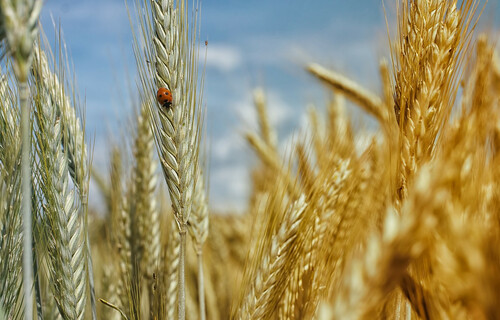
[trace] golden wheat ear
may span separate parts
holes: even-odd
[[[376,95],[363,88],[359,85],[346,77],[335,72],[327,69],[317,64],[311,64],[307,66],[307,71],[308,71],[333,89],[337,90],[355,102],[367,112],[375,117],[383,124],[387,118],[387,114],[380,98]]]
[[[435,154],[435,148],[439,142],[440,132],[449,119],[454,103],[463,67],[463,60],[467,53],[475,25],[473,21],[479,1],[473,0],[463,1],[458,9],[456,1],[434,1],[413,1],[404,3],[399,13],[398,40],[395,53],[395,113],[399,127],[400,162],[399,193],[399,202],[406,197],[408,188],[417,169]]]
[[[306,207],[307,207],[304,196],[290,204],[285,214],[283,223],[272,237],[269,248],[264,248],[268,251],[262,251],[260,262],[255,270],[252,278],[253,280],[241,304],[233,318],[238,319],[262,319],[269,318],[273,313],[280,295],[278,291],[287,275],[284,274],[284,266],[289,263],[290,256],[295,250],[294,245]]]

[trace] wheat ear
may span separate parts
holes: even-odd
[[[90,246],[87,229],[88,229],[87,217],[88,211],[89,169],[89,161],[87,157],[87,146],[85,140],[85,133],[78,117],[69,97],[65,85],[62,85],[57,75],[49,70],[47,58],[44,54],[39,54],[40,47],[34,51],[38,61],[38,66],[34,66],[34,71],[41,82],[44,88],[50,96],[56,109],[57,116],[61,118],[61,125],[64,133],[62,139],[62,146],[67,154],[68,166],[70,175],[78,191],[79,198],[84,216],[84,223],[87,267],[90,290],[91,306],[92,316],[94,320],[97,318],[95,301],[95,293],[93,277],[93,269]],[[60,71],[63,78],[65,73]]]
[[[281,161],[275,151],[261,138],[256,134],[252,132],[246,133],[246,138],[249,143],[254,149],[261,160],[270,168],[276,171],[279,177],[283,180],[287,187],[289,192],[293,197],[297,197],[300,195],[300,191],[295,183],[294,183],[290,173],[282,164]]]
[[[109,156],[110,160],[109,169],[109,179],[110,183],[109,190],[109,214],[108,221],[110,228],[110,240],[113,246],[117,243],[120,232],[119,227],[121,205],[124,197],[122,177],[123,175],[123,165],[121,152],[117,146],[113,146]]]
[[[379,306],[384,302],[390,292],[400,285],[409,264],[420,256],[429,245],[428,239],[425,231],[434,227],[437,220],[434,216],[433,208],[428,206],[431,196],[428,191],[430,180],[429,170],[422,170],[411,198],[406,202],[402,209],[402,214],[400,218],[395,209],[391,208],[387,211],[383,235],[372,235],[367,243],[367,247],[364,255],[353,261],[349,272],[345,275],[342,289],[337,296],[334,306],[334,312],[335,318],[340,317],[347,319],[371,319],[378,310]]]
[[[370,92],[351,80],[333,71],[327,69],[317,64],[311,64],[306,67],[308,71],[326,84],[339,91],[347,97],[357,103],[367,112],[374,116],[383,124],[385,123],[387,116],[381,99],[376,95]]]
[[[347,208],[347,202],[354,203],[355,194],[361,192],[351,184],[355,177],[350,159],[342,160],[340,159],[332,165],[324,168],[319,176],[328,176],[325,172],[332,172],[332,176],[318,181],[317,186],[318,197],[314,203],[316,210],[316,214],[313,233],[311,237],[311,252],[308,263],[310,268],[317,270],[312,276],[311,285],[312,296],[321,292],[320,288],[321,276],[325,274],[329,262],[338,261],[339,256],[335,256],[341,245],[345,246],[352,241],[346,241],[346,234],[350,233],[354,234],[354,227],[356,219],[360,220],[359,213]],[[317,302],[313,300],[309,302],[309,306],[314,307]],[[327,252],[323,251],[325,247],[331,248]]]
[[[102,295],[109,301],[114,302],[119,301],[117,282],[114,278],[112,272],[113,274],[113,268],[110,266],[104,266],[102,282],[104,290]],[[120,313],[115,310],[112,310],[112,308],[103,308],[101,313],[103,318],[113,320],[120,320],[121,318]]]
[[[85,315],[87,278],[86,273],[85,244],[83,221],[75,201],[74,193],[69,186],[69,172],[67,156],[61,149],[63,131],[61,120],[57,115],[55,103],[39,79],[38,98],[36,105],[37,137],[37,150],[40,161],[38,168],[41,180],[41,186],[46,203],[44,207],[44,215],[43,220],[47,224],[44,226],[47,236],[51,277],[53,281],[53,293],[59,310],[63,318],[76,319],[84,319]],[[36,64],[40,69],[39,75],[47,74],[48,70],[39,64],[40,59],[37,55]]]
[[[134,181],[134,213],[132,214],[137,222],[138,236],[139,256],[135,260],[142,264],[143,278],[149,282],[148,289],[152,288],[151,280],[154,273],[158,271],[161,247],[160,238],[160,224],[159,213],[156,203],[156,188],[157,182],[156,169],[157,167],[153,159],[154,140],[149,121],[147,108],[144,104],[140,109],[140,114],[137,119],[137,134],[134,147],[134,155],[135,159],[133,179]]]
[[[254,281],[244,299],[237,313],[236,319],[265,319],[269,317],[277,306],[277,290],[280,290],[283,279],[282,275],[284,265],[294,249],[293,245],[298,233],[299,227],[303,217],[303,214],[307,206],[304,195],[291,205],[284,216],[285,220],[272,239],[269,250],[262,258],[260,265],[255,274]]]
[[[273,150],[277,153],[277,136],[276,132],[270,123],[269,118],[267,111],[267,103],[263,88],[256,88],[253,93],[254,103],[256,107],[258,117],[257,117],[259,124],[260,134],[264,142]]]
[[[153,19],[155,33],[152,40],[156,56],[154,75],[156,87],[167,87],[172,91],[173,97],[172,106],[167,108],[156,104],[149,104],[152,125],[157,143],[160,159],[169,190],[175,217],[181,232],[185,232],[185,227],[191,212],[192,196],[195,183],[197,166],[201,119],[197,114],[199,99],[197,95],[197,64],[194,58],[195,48],[189,44],[187,16],[187,5],[182,0],[175,9],[173,1],[158,2],[152,0]]]
[[[324,143],[325,133],[325,129],[324,122],[321,121],[317,110],[313,105],[309,105],[307,109],[309,118],[309,126],[311,133],[311,140],[315,156],[316,156],[316,163],[319,165],[324,163],[326,159],[321,159],[325,154],[322,150]]]
[[[208,235],[209,219],[208,206],[205,188],[204,189],[205,182],[200,168],[197,169],[198,176],[193,197],[192,212],[189,221],[188,227],[195,249],[197,255],[198,265],[198,301],[201,320],[205,320],[206,316],[205,305],[204,280],[203,271],[203,245]]]
[[[59,75],[49,70],[48,59],[45,54],[39,53],[40,48],[36,48],[35,53],[39,64],[34,66],[34,72],[49,95],[56,109],[57,116],[61,118],[61,123],[63,131],[62,144],[68,155],[68,166],[70,175],[79,192],[80,201],[84,206],[88,201],[88,186],[89,168],[87,146],[85,139],[84,125],[82,125],[80,118],[77,116],[76,109],[70,98],[71,91],[66,87],[66,83],[61,83],[64,79],[65,74],[64,70],[59,70]],[[54,60],[52,52],[48,51],[49,57]]]
[[[28,102],[29,92],[28,83],[29,70],[31,66],[34,43],[37,36],[37,24],[42,2],[38,0],[22,0],[18,1],[2,0],[0,4],[0,41],[2,41],[1,50],[5,49],[12,55],[14,72],[19,84],[18,92],[21,111],[21,119],[20,123],[22,144],[21,155],[21,177],[22,199],[21,209],[23,214],[23,266],[25,314],[25,318],[30,319],[33,312],[31,287],[33,283],[33,265],[32,244],[31,179],[30,152],[31,148],[30,107]]]
[[[110,188],[109,192],[110,196],[109,201],[110,215],[109,213],[110,241],[113,249],[118,261],[117,262],[118,275],[112,279],[115,283],[118,301],[114,301],[121,310],[129,310],[129,280],[132,273],[131,248],[129,240],[131,235],[130,226],[130,219],[128,214],[129,208],[129,200],[123,190],[123,170],[122,155],[118,147],[114,146],[111,151],[110,158]]]
[[[180,246],[178,318],[182,320],[185,318],[185,296],[184,275],[185,243],[187,223],[191,212],[192,198],[196,182],[200,136],[203,119],[200,115],[202,92],[198,85],[197,25],[198,13],[193,13],[194,22],[188,23],[188,6],[186,1],[165,1],[151,0],[149,3],[152,14],[141,21],[143,38],[146,45],[146,57],[142,56],[142,52],[136,40],[136,60],[140,66],[144,97],[148,102],[150,118],[154,134],[161,165],[169,191],[175,219],[179,228],[180,238]],[[173,99],[171,106],[159,106],[153,98],[158,87],[164,87],[172,91]],[[152,59],[154,64],[150,66],[145,63],[145,59]]]
[[[296,147],[297,158],[298,162],[298,175],[300,178],[301,183],[306,193],[310,193],[312,190],[313,184],[316,178],[317,178],[317,174],[314,169],[313,165],[311,163],[310,158],[303,143],[299,143]]]
[[[400,156],[399,201],[407,197],[407,189],[415,172],[423,161],[427,160],[433,155],[439,133],[449,117],[457,91],[463,55],[470,42],[470,32],[474,29],[469,27],[479,1],[471,0],[463,1],[459,10],[455,1],[445,1],[431,0],[429,1],[413,1],[404,3],[399,19],[398,33],[399,37],[397,46],[396,59],[395,113],[400,133]]]
[[[132,310],[134,306],[130,302],[131,285],[133,282],[133,269],[132,252],[130,220],[129,211],[130,213],[130,204],[128,199],[128,195],[124,195],[120,206],[117,224],[119,226],[114,230],[116,237],[116,243],[119,259],[118,265],[119,263],[120,284],[119,288],[121,307],[124,309]]]
[[[177,232],[177,225],[172,221],[170,225],[166,250],[163,250],[164,255],[163,260],[164,277],[166,289],[165,296],[166,300],[165,309],[165,319],[174,319],[176,308],[177,297],[176,293],[178,289],[178,274],[180,250],[179,243],[179,235]]]
[[[345,98],[340,94],[336,94],[332,100],[327,106],[327,113],[328,117],[327,128],[327,148],[336,150],[336,154],[343,158],[348,158],[353,153],[354,135],[349,119],[346,114],[345,109]]]
[[[198,176],[193,197],[194,198],[192,207],[191,208],[192,212],[189,220],[189,224],[188,229],[192,237],[195,250],[198,254],[202,251],[202,247],[208,235],[209,220],[208,211],[208,200],[206,196],[205,183],[203,174],[200,168],[197,172]]]

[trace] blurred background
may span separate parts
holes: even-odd
[[[208,41],[204,98],[207,109],[206,123],[209,148],[210,207],[219,212],[244,211],[251,188],[250,173],[255,159],[242,134],[257,126],[251,90],[261,86],[266,93],[271,121],[278,131],[280,146],[284,148],[297,129],[306,127],[307,105],[314,104],[322,109],[329,97],[327,91],[304,70],[305,63],[318,62],[343,73],[375,92],[379,92],[378,62],[383,57],[390,59],[385,13],[381,0],[318,0],[314,1],[284,0],[233,1],[207,0],[202,2],[200,42]],[[93,167],[106,175],[111,143],[123,143],[137,98],[135,91],[136,70],[132,47],[132,34],[125,2],[121,0],[91,0],[87,1],[49,0],[44,3],[41,22],[50,42],[54,43],[54,27],[61,26],[68,52],[73,61],[78,90],[86,106],[86,131],[89,141],[95,141]],[[492,30],[499,25],[498,1],[489,1],[482,20],[487,25],[479,30]],[[354,113],[354,127],[371,127],[370,119],[350,107],[349,112]],[[386,1],[385,8],[392,38],[395,30],[392,26],[396,10],[393,1]],[[99,207],[102,202],[96,188],[91,188],[90,204]],[[205,48],[201,46],[200,58],[205,59]],[[130,11],[135,14],[134,3],[129,1]]]

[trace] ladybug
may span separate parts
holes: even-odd
[[[157,101],[163,106],[167,108],[171,107],[173,99],[173,97],[171,91],[163,87],[162,87],[158,89],[157,94]]]

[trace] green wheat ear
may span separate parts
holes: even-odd
[[[70,176],[68,150],[62,148],[65,132],[64,114],[58,110],[58,97],[64,96],[64,89],[57,86],[54,75],[49,69],[47,61],[43,52],[36,49],[35,54],[35,75],[37,79],[37,97],[35,101],[36,138],[36,150],[40,161],[37,167],[40,177],[40,185],[44,200],[42,222],[47,241],[47,247],[49,255],[49,269],[53,295],[62,318],[75,319],[84,319],[85,315],[88,282],[87,269],[86,231],[84,218],[73,190],[70,186]],[[52,94],[52,90],[56,90],[56,94]],[[50,81],[44,82],[44,78]]]
[[[179,319],[185,319],[184,259],[185,255],[185,238],[196,186],[200,138],[203,124],[203,116],[201,115],[202,99],[198,70],[198,47],[197,42],[198,24],[198,8],[193,8],[192,21],[187,21],[190,12],[186,1],[163,1],[151,0],[142,5],[137,3],[140,26],[139,36],[135,36],[134,48],[141,81],[141,94],[143,101],[148,107],[149,116],[156,143],[161,165],[168,188],[175,218],[180,232],[179,307],[178,313]],[[161,108],[155,100],[155,93],[160,86],[170,90],[173,96],[171,108]],[[147,14],[143,14],[143,9]]]

